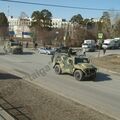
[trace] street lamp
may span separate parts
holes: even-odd
[[[98,20],[97,23],[97,34],[98,42],[97,40],[99,49],[98,56],[99,58],[100,54],[100,50],[103,42],[103,38],[102,27],[103,20]]]
[[[65,33],[63,38],[64,42],[64,46],[66,46],[66,41],[68,38],[70,34],[70,24],[68,22],[65,27]]]
[[[57,30],[56,33],[56,43],[55,41],[57,47],[58,40],[58,36],[59,32]]]

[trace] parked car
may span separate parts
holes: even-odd
[[[68,53],[69,49],[69,47],[60,47],[58,48],[57,48],[55,52],[60,53]]]
[[[84,43],[82,44],[82,48],[89,52],[94,52],[96,49],[96,45],[95,40],[93,40],[87,39],[89,40],[84,40]]]
[[[53,48],[46,48],[46,54],[51,55],[53,55],[55,53],[55,49]]]
[[[120,38],[114,38],[116,42],[116,43],[120,49]]]
[[[55,51],[54,49],[50,48],[38,48],[38,53],[43,54],[53,55]]]
[[[118,42],[114,39],[108,39],[104,40],[104,43],[102,45],[103,50],[104,48],[107,49],[115,49],[119,48],[119,46]]]
[[[82,45],[83,50],[84,49],[88,52],[94,52],[96,50],[96,46],[92,44],[84,43]]]

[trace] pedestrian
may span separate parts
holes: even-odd
[[[37,49],[38,44],[36,42],[35,45],[35,49]]]
[[[84,47],[82,50],[83,55],[87,56],[86,55],[86,49]]]
[[[106,48],[103,48],[103,53],[105,56],[106,50]]]
[[[26,48],[28,48],[29,43],[27,41],[26,44]]]
[[[69,56],[73,55],[72,54],[72,48],[69,48],[68,53]]]
[[[9,41],[11,42],[15,42],[14,41],[11,37]]]
[[[23,44],[24,43],[20,42],[20,46],[23,46]]]

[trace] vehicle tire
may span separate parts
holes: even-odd
[[[61,69],[59,65],[55,65],[54,69],[56,74],[59,74],[57,75],[61,74]]]
[[[23,53],[23,51],[21,51],[18,53],[22,55]]]
[[[7,51],[4,47],[3,49],[5,53],[6,55],[7,53]]]
[[[8,51],[6,49],[5,54],[8,54]]]
[[[74,75],[75,79],[79,81],[83,80],[83,72],[80,70],[76,70],[74,73]]]
[[[11,54],[15,54],[14,49],[13,51],[12,49]]]

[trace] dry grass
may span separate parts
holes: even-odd
[[[120,73],[120,53],[119,55],[117,54],[111,54],[113,55],[109,55],[98,58],[92,58],[92,60],[91,60],[93,64],[96,64],[94,65],[98,66],[114,71]]]

